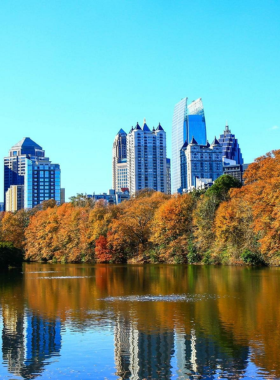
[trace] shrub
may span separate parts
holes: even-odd
[[[241,258],[244,262],[245,263],[249,265],[264,265],[265,263],[261,255],[257,253],[251,252],[251,251],[247,249],[241,254]]]

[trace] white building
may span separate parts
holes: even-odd
[[[156,129],[150,130],[146,123],[145,118],[142,129],[138,123],[137,123],[136,127],[131,129],[127,136],[127,165],[128,187],[131,195],[132,194],[142,189],[147,188],[167,193],[167,181],[166,158],[166,134],[160,124]]]
[[[185,143],[181,151],[181,154],[184,160],[181,159],[182,172],[186,178],[186,185],[188,192],[192,189],[197,188],[201,186],[202,182],[208,183],[209,184],[212,180],[213,182],[223,174],[223,149],[218,140],[215,138],[212,144],[201,145],[197,144],[196,140],[193,138],[189,144]]]
[[[112,188],[117,192],[121,192],[121,189],[128,188],[127,173],[127,136],[126,132],[121,128],[116,136],[113,145],[113,153],[112,151],[113,160],[112,158],[113,179]]]

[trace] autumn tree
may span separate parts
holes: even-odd
[[[155,211],[163,201],[170,197],[160,192],[142,192],[128,202],[123,202],[120,206],[120,213],[118,219],[113,219],[110,229],[110,234],[108,237],[108,242],[117,257],[124,259],[144,254],[144,258],[147,253],[151,244],[150,240],[152,223]]]
[[[159,259],[166,261],[173,259],[181,262],[187,260],[187,256],[189,253],[193,254],[192,237],[192,214],[195,203],[194,198],[189,194],[180,195],[174,196],[170,199],[165,201],[158,209],[155,213],[152,225],[152,232],[151,241],[156,249],[159,253]],[[189,257],[191,261],[194,258]]]
[[[30,219],[30,215],[29,211],[20,210],[14,213],[8,212],[4,213],[1,223],[1,239],[6,242],[10,242],[17,248],[23,250],[25,243],[25,231],[29,223]]]
[[[215,228],[214,224],[215,218],[215,214],[218,207],[221,202],[229,200],[229,193],[230,189],[235,188],[240,188],[242,184],[238,180],[228,175],[221,175],[215,182],[198,201],[197,206],[194,212],[194,219],[195,229],[194,233],[196,241],[196,246],[201,255],[206,255],[211,248],[215,241]]]

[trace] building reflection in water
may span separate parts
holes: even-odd
[[[215,379],[218,373],[223,378],[233,378],[237,379],[242,378],[245,373],[249,358],[249,351],[248,347],[238,346],[233,346],[230,351],[224,348],[213,339],[211,337],[196,333],[195,329],[192,329],[190,335],[180,334],[180,333],[176,335],[176,343],[177,373],[179,379],[185,379],[202,378]]]
[[[19,312],[14,308],[10,309],[7,305],[2,310],[3,323],[2,338],[2,344],[3,360],[7,363],[8,371],[16,376],[20,376],[26,379],[31,379],[35,378],[44,371],[45,365],[49,363],[48,359],[59,354],[61,347],[61,324],[59,319],[54,320],[50,320],[31,313],[26,310]]]
[[[118,317],[115,329],[115,353],[116,375],[123,379],[130,379],[134,380],[141,379],[153,379],[162,378],[167,379],[171,377],[171,359],[174,353],[174,335],[173,331],[152,332],[147,332],[139,331],[136,325],[120,317]]]
[[[218,373],[223,378],[229,378],[240,379],[244,377],[249,359],[249,349],[245,346],[232,346],[229,350],[221,345],[209,336],[202,334],[197,335],[195,329],[191,330],[190,334],[176,333],[172,330],[146,333],[138,330],[137,325],[124,318],[119,316],[116,324],[114,333],[115,341],[115,355],[116,375],[123,379],[168,379],[175,375],[175,370],[172,366],[172,359],[175,354],[177,366],[176,375],[178,379],[193,379],[202,378],[215,379]]]

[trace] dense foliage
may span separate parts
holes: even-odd
[[[9,267],[20,267],[23,261],[23,255],[21,250],[17,248],[14,247],[12,243],[2,242],[0,242],[0,271],[6,270]]]
[[[245,175],[245,186],[241,187],[240,182],[230,176],[222,175],[211,188],[203,192],[171,196],[148,190],[140,192],[130,199],[117,206],[107,205],[104,201],[88,202],[82,194],[71,198],[71,202],[58,207],[50,200],[36,209],[14,213],[3,213],[0,217],[0,241],[13,243],[16,248],[24,249],[26,259],[35,261],[72,262],[129,262],[210,263],[237,264],[280,264],[280,149],[257,159],[248,168]]]

